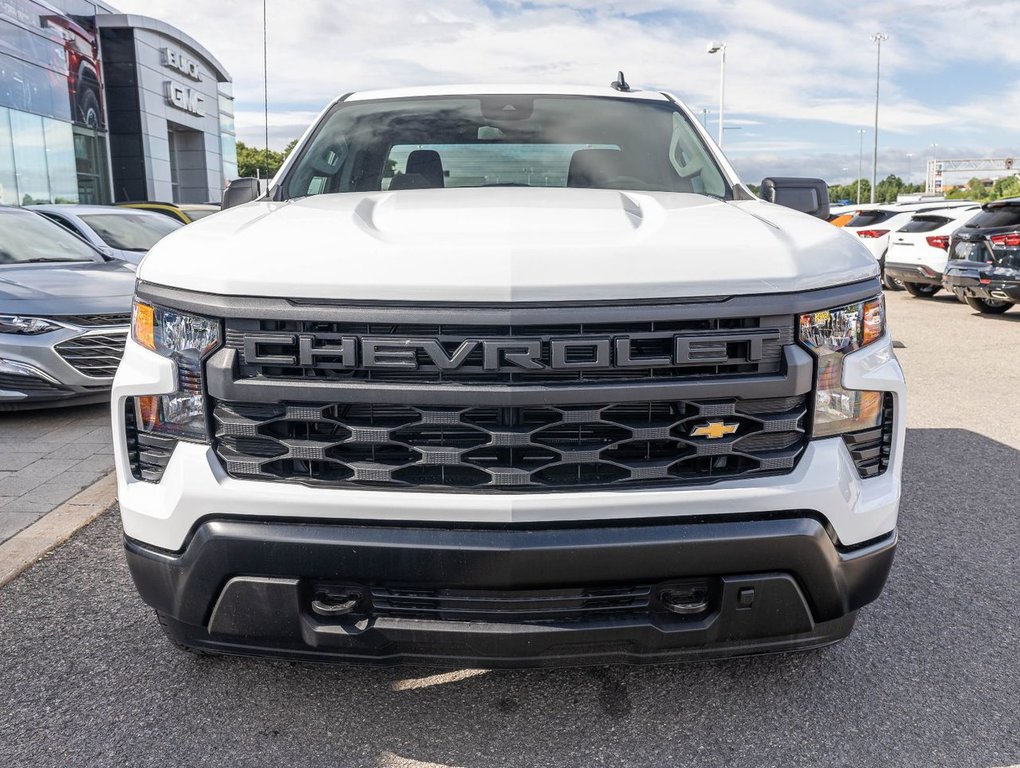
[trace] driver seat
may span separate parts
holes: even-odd
[[[634,176],[633,171],[629,171],[624,162],[625,157],[622,151],[614,149],[582,149],[574,152],[570,161],[567,178],[567,187],[592,188],[606,188],[610,180],[623,176]]]

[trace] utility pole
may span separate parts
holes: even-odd
[[[871,41],[877,44],[876,75],[876,91],[875,102],[873,163],[870,202],[874,204],[876,200],[877,172],[878,132],[879,108],[880,61],[881,48],[881,44],[888,39],[888,35],[883,33],[875,33],[870,36]]]
[[[863,173],[863,137],[866,130],[862,128],[857,130],[859,137],[859,167],[857,185],[857,204],[860,205],[861,201],[861,185]]]

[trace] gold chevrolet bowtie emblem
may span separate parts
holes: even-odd
[[[736,433],[740,424],[727,424],[720,421],[716,421],[701,425],[692,430],[690,437],[706,437],[710,439],[717,439]]]

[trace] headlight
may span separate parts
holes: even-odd
[[[202,362],[219,345],[220,331],[219,321],[173,309],[154,306],[136,300],[133,309],[131,334],[134,341],[158,354],[174,361],[177,375],[177,387],[175,392],[168,394],[136,397],[136,412],[138,427],[145,431],[167,434],[186,439],[204,441],[209,440],[203,390]]]
[[[884,297],[880,296],[870,300],[833,309],[801,315],[799,319],[799,340],[818,358],[818,370],[813,434],[817,437],[824,437],[876,427],[880,424],[882,409],[882,392],[850,390],[842,388],[842,364],[845,355],[860,349],[879,339],[885,331]]]
[[[0,333],[7,333],[29,335],[37,335],[60,329],[60,325],[41,318],[27,317],[16,315],[0,315]]]

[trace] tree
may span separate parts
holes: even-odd
[[[263,148],[250,147],[241,141],[237,141],[237,152],[238,172],[240,177],[253,177],[258,176],[264,178],[273,176],[278,171],[284,160],[297,143],[296,139],[287,145],[283,152],[267,151]]]

